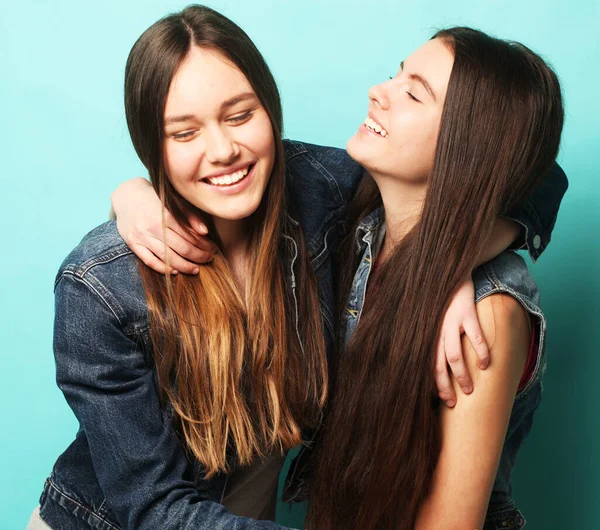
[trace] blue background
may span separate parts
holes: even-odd
[[[566,104],[566,121],[560,160],[571,181],[550,247],[532,271],[539,284],[549,321],[548,360],[544,399],[532,432],[520,455],[515,480],[516,498],[528,521],[528,529],[598,528],[600,445],[596,384],[600,371],[598,302],[599,228],[600,109],[599,96],[600,10],[598,1],[559,2],[551,0],[467,2],[379,0],[373,1],[224,0],[209,3],[239,23],[257,43],[275,73],[283,96],[287,137],[342,147],[366,115],[367,88],[395,73],[401,60],[440,27],[462,23],[526,43],[553,63],[562,79]],[[0,143],[3,204],[0,213],[3,232],[0,290],[1,397],[4,408],[0,425],[0,529],[7,530],[24,528],[54,461],[74,436],[78,425],[55,384],[52,350],[53,283],[56,270],[65,255],[89,229],[107,219],[110,193],[122,180],[145,173],[132,148],[126,128],[121,96],[125,61],[134,40],[155,20],[186,5],[162,0],[85,2],[72,0],[36,1],[21,7],[15,2],[3,2],[0,19],[0,102],[1,114]],[[280,521],[300,525],[298,513],[280,509]]]

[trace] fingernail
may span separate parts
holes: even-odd
[[[206,234],[208,233],[208,229],[205,224],[200,223],[198,226],[199,232],[202,234]]]
[[[452,401],[447,401],[446,404],[449,408],[451,408],[455,406],[455,401],[454,401],[450,400]]]
[[[192,270],[192,274],[197,275],[199,272],[199,268],[195,268]]]
[[[180,272],[176,270],[171,270],[171,275],[173,275],[173,276],[178,274]]]
[[[468,394],[469,393],[473,390],[472,389],[470,386],[466,386],[462,387],[464,393]]]

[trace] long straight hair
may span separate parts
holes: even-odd
[[[240,294],[225,258],[219,251],[211,264],[201,266],[198,276],[180,275],[173,279],[155,272],[139,262],[148,305],[160,395],[174,407],[176,425],[188,449],[204,466],[207,477],[231,470],[227,460],[231,451],[239,464],[249,464],[255,457],[292,447],[301,441],[301,427],[317,425],[327,392],[327,375],[316,281],[311,271],[300,231],[286,214],[284,157],[282,139],[282,110],[276,83],[265,61],[246,33],[229,19],[206,7],[194,5],[160,20],[144,32],[132,48],[127,62],[125,80],[125,104],[128,127],[137,153],[149,172],[151,181],[163,204],[181,225],[191,230],[184,212],[192,207],[174,189],[165,171],[163,148],[164,108],[172,77],[193,45],[221,52],[245,75],[269,116],[275,140],[275,158],[272,173],[260,206],[251,219],[251,232],[246,245],[254,268],[248,272],[246,291]],[[296,296],[291,289],[291,273],[304,289]]]
[[[318,462],[309,515],[309,527],[321,530],[413,529],[418,510],[429,491],[440,450],[441,432],[437,395],[434,378],[434,355],[443,316],[457,287],[474,268],[497,217],[523,201],[550,168],[558,152],[563,121],[563,108],[558,78],[542,59],[521,44],[499,40],[468,28],[454,28],[434,34],[454,51],[454,61],[440,126],[434,162],[420,219],[382,266],[378,280],[383,287],[367,303],[354,336],[339,358]],[[357,195],[359,219],[382,201],[376,185],[369,176]],[[346,243],[346,263],[357,265],[353,232]],[[348,269],[343,285],[346,298],[355,268]]]

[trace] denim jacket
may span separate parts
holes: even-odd
[[[120,237],[112,221],[91,231],[63,262],[56,279],[54,347],[58,384],[81,425],[73,442],[57,460],[40,499],[40,516],[53,528],[62,530],[85,528],[104,530],[129,529],[232,529],[241,530],[284,529],[275,523],[234,516],[220,504],[227,480],[223,474],[207,480],[199,462],[186,455],[172,426],[170,408],[161,406],[157,391],[146,302],[136,258]],[[286,177],[290,207],[302,226],[318,284],[328,356],[333,350],[335,326],[333,255],[346,230],[347,206],[364,171],[343,150],[285,141]],[[516,216],[526,228],[528,246],[536,259],[547,244],[566,184],[564,173],[559,168],[547,182],[549,201],[534,198]],[[314,433],[305,433],[306,442],[289,471],[285,497],[289,500],[301,500],[306,497],[310,441]],[[297,290],[291,262],[287,278],[292,288]],[[540,241],[537,247],[532,243],[536,235]]]
[[[516,510],[512,497],[511,474],[519,448],[530,430],[534,413],[540,402],[542,389],[541,378],[546,363],[545,354],[546,319],[539,305],[539,293],[536,285],[528,270],[523,258],[512,252],[507,251],[476,269],[473,274],[476,303],[495,293],[506,293],[518,300],[536,323],[537,345],[535,367],[525,386],[517,393],[511,414],[508,428],[488,508],[484,530],[515,528],[520,529],[525,523],[520,511]],[[364,304],[369,276],[382,244],[385,233],[385,226],[382,208],[368,215],[360,224],[356,233],[357,255],[361,257],[351,288],[346,308],[343,313],[341,333],[345,343],[349,342],[358,325]]]

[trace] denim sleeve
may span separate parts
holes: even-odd
[[[202,497],[190,477],[187,458],[174,431],[167,411],[161,406],[152,370],[143,351],[134,336],[125,334],[125,327],[105,300],[102,289],[93,281],[64,272],[56,287],[55,308],[54,350],[57,368],[57,382],[85,432],[98,481],[109,504],[123,529],[155,530],[164,528],[194,530],[234,529],[239,530],[283,530],[287,528],[275,523],[234,516],[220,504]]]
[[[508,213],[506,217],[519,223],[523,228],[523,239],[517,248],[526,248],[535,263],[551,240],[551,234],[554,227],[562,199],[568,187],[568,181],[566,175],[560,166],[556,162],[546,176],[522,206]]]
[[[350,157],[344,149],[293,141],[287,141],[288,151],[291,155],[288,159],[288,163],[296,172],[305,174],[307,179],[324,178],[328,181],[338,206],[345,206],[352,198],[365,172],[364,168]]]

